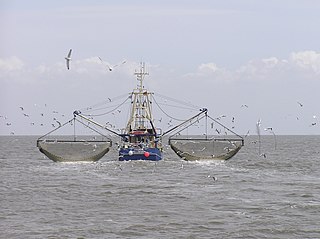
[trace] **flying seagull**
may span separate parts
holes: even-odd
[[[68,54],[66,58],[65,56],[66,61],[66,65],[68,70],[70,69],[69,64],[70,60],[71,62],[71,57],[72,49],[70,49]]]
[[[117,67],[126,63],[126,61],[125,60],[118,64],[114,65],[111,67],[103,61],[101,57],[98,57],[102,64],[105,64],[108,70],[111,71],[116,67]]]
[[[303,108],[303,104],[301,102],[297,102],[301,108],[302,106]]]
[[[98,58],[100,59],[101,63],[105,64],[110,72],[111,70],[112,72],[112,68],[108,65],[99,57]]]
[[[61,123],[60,122],[56,120],[56,121],[59,125],[59,127],[61,127]]]

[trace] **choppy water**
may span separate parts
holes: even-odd
[[[117,162],[117,152],[113,150],[96,163],[55,163],[43,156],[35,146],[36,137],[0,137],[0,188],[1,192],[0,203],[0,238],[7,238],[320,238],[320,136],[278,136],[275,150],[272,136],[264,136],[261,151],[266,153],[267,158],[259,157],[257,144],[251,143],[255,138],[247,138],[245,147],[233,158],[226,162],[183,162],[170,150],[166,151],[164,160],[156,163],[147,161],[125,162]]]

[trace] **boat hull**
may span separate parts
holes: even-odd
[[[119,161],[139,160],[159,161],[160,160],[162,159],[162,154],[160,149],[156,148],[147,148],[143,149],[131,148],[120,148],[119,153]]]

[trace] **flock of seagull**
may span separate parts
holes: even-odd
[[[52,120],[50,123],[52,128],[60,127],[61,123],[58,119],[58,117],[64,117],[64,114],[60,114],[56,110],[51,111]],[[31,114],[27,112],[23,106],[19,106],[21,113],[22,117],[30,119],[30,125],[33,126],[39,125],[40,127],[45,126],[45,123],[38,124],[31,120],[31,116]],[[113,71],[113,69],[126,63],[125,60],[118,64],[111,66],[103,61],[101,57],[98,57],[101,63],[105,65],[107,71]],[[65,56],[67,70],[70,70],[70,63],[72,59],[71,54],[72,56],[72,49],[70,49],[66,57]],[[261,119],[259,119],[256,125],[257,135],[259,136],[259,140],[252,141],[251,143],[260,143],[260,133]],[[4,119],[5,123],[5,126],[9,127],[13,127],[13,123],[9,121],[9,117],[0,114],[0,119]],[[268,127],[264,129],[265,131],[273,134],[275,141],[275,149],[276,147],[276,136],[274,132],[272,127]],[[314,126],[318,123],[316,121],[317,117],[313,116],[314,121],[312,122],[310,126]],[[225,115],[221,115],[215,118],[217,120],[221,120],[227,116]],[[242,104],[240,108],[249,108],[248,104]],[[298,107],[304,107],[303,103],[297,101]],[[43,117],[49,113],[40,112],[40,116]],[[266,158],[266,154],[259,152],[260,156]],[[216,134],[221,134],[221,130],[216,129]],[[234,123],[236,118],[232,117],[231,122]],[[10,135],[14,135],[16,133],[13,131],[11,131]],[[214,128],[214,123],[211,123],[211,128]],[[249,129],[245,136],[245,137],[249,135]],[[171,126],[171,120],[168,124]],[[46,108],[47,106],[45,103],[44,105]],[[296,118],[298,121],[299,119],[297,116]],[[158,121],[161,122],[162,118]],[[232,130],[234,127],[232,125]]]
[[[54,110],[50,111],[47,110],[41,111],[41,113],[32,114],[27,111],[24,106],[19,106],[19,110],[21,113],[21,117],[26,118],[29,122],[30,126],[38,126],[43,127],[47,125],[49,123],[43,123],[43,121],[47,121],[49,119],[45,116],[47,116],[52,119],[51,120],[49,124],[50,124],[52,128],[55,128],[61,126],[60,118],[65,117],[65,115],[64,114],[60,114],[58,111]],[[0,119],[4,119],[5,121],[5,125],[10,128],[14,127],[14,123],[12,122],[8,116],[0,115]],[[15,135],[15,131],[11,130],[10,135]],[[44,118],[42,119],[40,124],[39,122],[39,117],[38,117],[36,116],[40,116],[40,118]],[[40,107],[36,104],[34,104],[34,107]],[[44,107],[47,108],[47,104],[44,104]],[[28,109],[31,110],[33,109]]]
[[[98,57],[101,62],[101,63],[105,65],[108,71],[113,71],[113,69],[126,63],[126,60],[123,60],[121,63],[113,65],[114,66],[111,66],[105,62],[103,61],[101,57]],[[65,58],[66,62],[66,66],[69,71],[70,69],[70,61],[72,60],[71,56],[72,52],[72,49],[70,49],[66,57]]]
[[[110,66],[110,65],[103,61],[101,57],[98,57],[101,62],[101,63],[105,65],[107,69],[107,71],[113,71],[113,69],[126,63],[126,60],[122,61],[121,63]],[[52,118],[53,121],[52,121],[51,125],[53,128],[61,126],[61,123],[57,118],[58,111],[52,111],[52,115],[53,113],[54,115]],[[70,66],[72,59],[72,54],[73,50],[71,49],[70,49],[67,54],[65,58],[64,58],[66,62],[66,66],[67,70],[70,70]],[[3,119],[5,122],[5,126],[10,127],[14,126],[13,125],[12,121],[11,123],[9,117],[4,115],[0,115],[0,119]],[[23,106],[19,106],[20,111],[21,109],[22,115],[22,116],[30,119],[31,118],[31,114],[26,112],[24,107]],[[35,122],[31,121],[30,120],[30,125],[33,126],[37,125]],[[45,113],[40,113],[40,116],[43,117],[45,116]],[[10,135],[14,135],[16,133],[13,131],[11,131]],[[45,126],[45,123],[40,123],[39,127],[40,126]],[[60,117],[64,117],[63,113]],[[45,103],[45,107],[47,106]]]

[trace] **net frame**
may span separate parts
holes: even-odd
[[[111,141],[99,141],[95,140],[87,141],[82,140],[78,141],[66,140],[37,140],[37,146],[41,152],[47,156],[50,159],[56,162],[69,162],[90,161],[95,162],[102,158],[105,154],[109,152],[111,145]],[[66,148],[69,151],[65,151]]]
[[[110,148],[112,145],[112,140],[108,137],[100,132],[96,129],[89,125],[79,120],[74,117],[74,118],[61,125],[57,128],[42,136],[37,139],[37,146],[40,152],[47,156],[50,159],[56,162],[93,162],[97,161],[102,158],[105,154],[109,152]],[[75,128],[76,130],[75,124],[74,126],[74,135],[53,135],[53,133],[66,126],[70,123],[72,125],[77,122],[81,123],[85,128],[89,129],[93,132],[97,133],[103,138],[100,140],[91,139],[92,136],[86,135],[76,135]]]
[[[214,159],[219,160],[227,160],[231,158],[238,153],[242,146],[244,146],[244,141],[243,137],[239,135],[224,125],[208,115],[206,109],[202,109],[204,114],[198,114],[194,117],[188,120],[188,124],[183,123],[181,128],[173,135],[169,137],[169,144],[172,150],[181,158],[188,161],[199,160],[210,160]],[[190,136],[183,134],[190,127],[201,121],[205,121],[204,128],[205,132],[199,136]],[[208,119],[215,123],[224,129],[226,135],[213,135],[208,136]],[[227,135],[228,131],[231,135]],[[204,147],[202,146],[207,145]]]
[[[233,157],[240,150],[243,145],[243,141],[241,139],[233,138],[213,138],[215,137],[207,138],[199,138],[182,137],[178,138],[169,138],[169,144],[172,150],[181,158],[187,161],[200,160],[210,160],[214,159],[219,160],[227,160]]]

